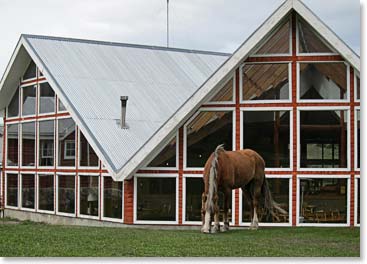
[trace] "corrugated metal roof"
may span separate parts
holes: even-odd
[[[115,43],[28,35],[23,36],[47,68],[48,74],[52,75],[67,100],[66,104],[75,111],[83,123],[82,132],[89,134],[113,170],[117,172],[156,132],[224,61],[228,58],[229,54],[207,52]],[[120,129],[118,123],[120,116],[120,95],[129,95],[127,106],[127,124],[130,129]]]

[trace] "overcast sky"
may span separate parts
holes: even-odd
[[[129,43],[166,46],[166,0],[55,0],[51,1],[41,0],[0,0],[0,23],[2,37],[0,43],[0,75],[2,75],[21,33],[104,40]],[[170,46],[184,48],[228,52],[233,52],[284,0],[170,0]],[[360,5],[359,0],[302,0],[359,55],[360,51]]]

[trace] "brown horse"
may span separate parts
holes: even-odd
[[[272,198],[264,172],[265,167],[265,163],[262,157],[254,151],[249,149],[234,151],[225,151],[223,145],[219,145],[211,155],[205,164],[203,176],[205,189],[202,195],[202,227],[201,231],[204,233],[214,233],[220,231],[219,219],[218,190],[224,194],[224,211],[223,222],[224,220],[223,232],[229,229],[228,213],[229,205],[229,198],[233,189],[241,188],[246,198],[250,199],[251,209],[251,224],[250,229],[258,229],[258,220],[257,211],[261,196],[264,195],[264,204],[266,212],[276,217],[275,209],[283,214],[287,214]],[[214,227],[211,231],[211,214],[214,214]]]

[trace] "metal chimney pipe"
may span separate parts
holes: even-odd
[[[120,96],[121,106],[121,117],[120,124],[122,129],[127,129],[128,127],[126,123],[126,108],[127,104],[128,96]]]

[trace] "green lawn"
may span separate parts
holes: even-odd
[[[4,257],[13,256],[134,256],[173,256],[177,257],[184,256],[235,256],[239,257],[258,256],[328,256],[332,257],[347,256],[360,257],[360,228],[283,228],[279,227],[263,228],[256,231],[246,230],[230,230],[230,232],[207,235],[194,230],[175,231],[171,230],[152,230],[129,228],[114,228],[63,226],[58,226],[26,222],[18,224],[10,224],[0,221],[0,256]]]

